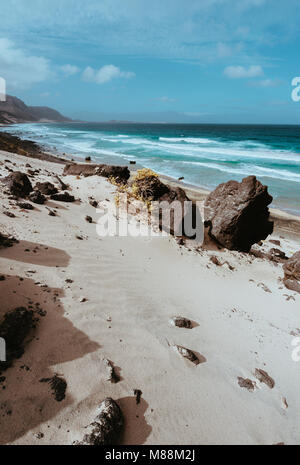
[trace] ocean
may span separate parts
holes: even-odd
[[[0,129],[15,134],[22,138],[34,140],[52,150],[71,154],[75,157],[84,157],[89,155],[97,162],[120,164],[126,164],[133,159],[140,165],[151,168],[159,173],[175,178],[184,177],[184,182],[211,190],[221,183],[232,179],[240,181],[244,176],[253,175],[269,187],[269,191],[274,198],[272,206],[300,216],[300,126],[281,126],[178,124],[147,124],[115,123],[97,123],[23,124],[6,127]]]

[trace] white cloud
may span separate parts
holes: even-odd
[[[175,99],[174,98],[170,98],[166,96],[163,96],[156,99],[157,100],[163,102],[172,103],[170,102],[175,102]]]
[[[98,84],[103,84],[108,82],[116,78],[124,78],[128,79],[134,77],[136,73],[126,71],[122,71],[117,67],[113,65],[105,65],[98,70],[95,70],[89,66],[83,71],[82,77],[84,81],[89,82],[94,82]]]
[[[263,75],[263,70],[261,66],[257,65],[253,65],[247,68],[242,66],[229,66],[225,68],[224,73],[225,76],[231,79],[250,78],[258,77],[259,76]]]
[[[257,81],[252,83],[252,85],[259,87],[276,87],[282,84],[282,81],[278,79],[265,79],[263,80]]]
[[[7,80],[6,81],[8,89],[22,89],[30,87],[33,84],[44,81],[50,77],[51,73],[49,61],[43,57],[30,55],[27,52],[20,48],[15,47],[13,42],[5,38],[0,38],[0,75]]]
[[[71,76],[80,72],[80,68],[74,65],[68,64],[61,66],[61,69],[65,76],[67,77]]]

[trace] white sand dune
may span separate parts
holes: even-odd
[[[50,217],[45,205],[36,205],[35,210],[26,212],[10,205],[1,185],[1,232],[14,235],[21,241],[9,249],[0,249],[0,272],[8,277],[0,283],[0,320],[7,311],[19,306],[27,306],[32,301],[46,311],[24,353],[5,374],[5,390],[0,390],[0,442],[16,444],[71,444],[84,436],[84,427],[94,419],[97,406],[107,395],[117,400],[124,413],[126,423],[122,444],[272,444],[276,443],[299,444],[300,430],[300,402],[298,393],[300,382],[300,364],[292,360],[292,335],[299,333],[299,295],[287,290],[281,282],[282,266],[238,252],[202,250],[200,254],[192,248],[180,247],[172,237],[98,237],[95,224],[85,222],[85,216],[90,214],[95,222],[99,216],[87,200],[90,196],[112,208],[116,188],[100,177],[83,178],[65,177],[63,181],[70,185],[70,193],[82,201],[70,204],[50,201],[46,204],[57,210],[57,217]],[[49,180],[49,173],[61,174],[63,166],[56,164],[0,152],[0,176],[6,175],[5,164],[25,172],[26,162],[42,171],[34,180]],[[47,384],[38,382],[42,378],[50,378],[55,372],[67,381],[66,397],[61,403],[55,400]],[[203,356],[207,360],[197,366],[179,356],[172,348],[174,344],[186,347]],[[114,385],[107,380],[103,358],[111,360],[122,379]],[[168,320],[175,315],[181,315],[194,321],[193,329],[176,328]],[[272,390],[253,376],[256,368],[265,370],[276,382]],[[282,249],[289,255],[299,249],[299,239],[280,238]],[[253,392],[239,386],[237,377],[249,378],[257,383]],[[227,265],[217,266],[210,261],[210,255],[216,255],[222,263],[227,261],[235,268],[231,271]],[[143,391],[139,406],[135,401],[134,388]],[[17,217],[9,218],[2,213],[7,206]],[[282,398],[286,398],[288,408],[283,408]],[[275,247],[266,239],[265,248]],[[271,292],[266,292],[260,283],[264,284]],[[6,163],[5,158],[17,165]]]

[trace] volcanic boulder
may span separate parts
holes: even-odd
[[[10,173],[3,181],[6,184],[11,194],[17,197],[21,197],[23,198],[29,195],[32,191],[33,189],[30,181],[27,175],[26,174],[19,171],[18,171]]]
[[[296,291],[300,293],[300,251],[297,251],[291,258],[287,260],[283,267],[284,273],[284,283],[285,285],[288,289]]]
[[[230,181],[220,184],[214,191],[210,193],[205,202],[205,225],[209,227],[209,235],[220,244],[228,249],[249,252],[252,245],[264,239],[273,232],[273,222],[269,221],[269,211],[268,206],[272,201],[273,197],[268,194],[267,186],[262,185],[254,176],[250,176],[243,179],[241,183],[234,181]]]

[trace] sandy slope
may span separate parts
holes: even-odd
[[[63,180],[71,185],[73,195],[82,201],[71,204],[50,201],[46,204],[57,209],[58,217],[49,217],[47,207],[37,205],[33,212],[10,207],[17,218],[7,218],[2,212],[10,204],[1,186],[1,231],[12,234],[21,242],[10,249],[0,249],[0,273],[8,275],[6,280],[0,282],[0,318],[8,310],[32,301],[47,311],[21,358],[6,373],[5,390],[0,390],[0,442],[19,444],[70,444],[84,435],[84,427],[94,419],[97,406],[104,397],[110,396],[119,402],[127,421],[122,444],[271,444],[280,442],[298,444],[300,435],[300,402],[298,394],[300,381],[300,364],[291,360],[293,335],[299,332],[299,296],[283,287],[281,265],[235,252],[203,250],[199,252],[180,246],[170,237],[114,237],[98,238],[95,225],[85,222],[85,215],[91,215],[96,222],[98,215],[88,202],[89,195],[109,206],[113,204],[115,187],[100,177],[80,179],[68,177]],[[0,160],[11,159],[22,171],[26,162],[43,172],[35,180],[47,179],[48,172],[62,173],[62,166],[1,152]],[[275,386],[272,390],[257,381],[257,387],[253,393],[239,386],[237,377],[254,379],[255,368],[263,369],[275,380]],[[41,378],[50,377],[55,373],[64,377],[68,385],[66,399],[60,402],[55,401],[47,384],[38,382]],[[172,351],[171,344],[183,345],[204,356],[207,362],[195,366]],[[116,384],[108,383],[102,360],[104,356],[113,361],[122,380]],[[195,321],[194,329],[178,329],[169,324],[170,317],[179,314]],[[282,247],[289,255],[299,247],[299,240],[281,239]],[[235,267],[232,272],[226,264],[218,267],[209,260],[212,254]],[[141,403],[136,405],[133,389],[143,391]],[[282,397],[286,397],[288,408],[282,408]],[[4,163],[0,168],[2,175],[7,173]],[[266,292],[260,283],[268,287],[271,292]],[[265,247],[275,247],[266,240]]]

